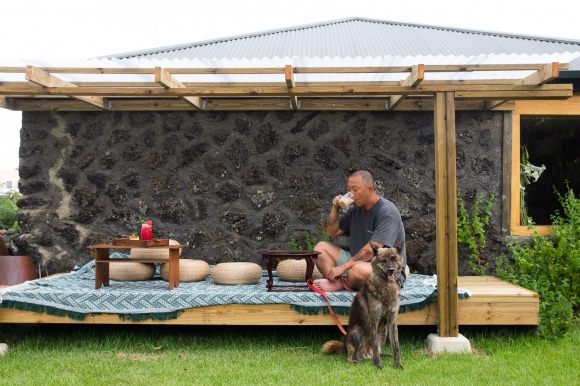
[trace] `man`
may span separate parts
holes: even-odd
[[[348,178],[348,191],[354,201],[353,206],[348,207],[339,217],[339,199],[343,196],[339,195],[332,200],[332,207],[328,218],[326,231],[329,237],[336,237],[344,234],[350,237],[350,253],[328,242],[322,241],[317,243],[314,250],[320,252],[316,261],[316,266],[325,278],[313,281],[314,285],[325,292],[330,292],[345,289],[359,289],[372,271],[370,261],[373,255],[373,251],[369,243],[373,242],[380,247],[392,247],[399,241],[404,242],[400,253],[403,257],[404,269],[399,283],[401,288],[406,278],[406,263],[405,232],[399,211],[393,203],[377,195],[374,189],[374,180],[370,172],[361,170],[354,173]]]

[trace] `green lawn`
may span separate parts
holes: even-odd
[[[576,327],[561,340],[551,341],[540,339],[533,328],[463,328],[459,331],[470,340],[474,354],[454,354],[434,355],[424,350],[424,340],[435,328],[400,326],[401,353],[403,370],[393,369],[390,356],[383,358],[384,370],[377,370],[369,359],[360,365],[348,364],[343,356],[328,356],[320,353],[319,348],[326,340],[341,338],[337,327],[298,327],[110,326],[54,325],[28,326],[0,325],[0,341],[9,344],[9,352],[0,358],[0,385],[188,385],[192,384],[243,385],[249,384],[304,385],[326,384],[331,385],[401,384],[408,385],[567,385],[580,383],[580,328]],[[387,345],[385,352],[391,353]]]

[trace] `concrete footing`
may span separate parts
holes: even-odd
[[[427,348],[431,351],[435,353],[451,352],[456,353],[471,353],[471,348],[469,340],[460,334],[456,337],[440,337],[436,334],[429,334],[427,340]]]

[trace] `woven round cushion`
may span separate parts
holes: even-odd
[[[169,249],[165,248],[132,248],[130,254],[131,258],[139,258],[160,259],[169,259]],[[169,245],[177,245],[181,244],[178,241],[169,239]],[[181,249],[179,249],[179,253],[181,256]]]
[[[204,280],[210,275],[210,267],[208,263],[204,261],[200,260],[184,259],[179,259],[179,282],[194,282]],[[160,274],[162,279],[168,281],[169,279],[169,263],[162,263],[160,270]]]
[[[262,274],[262,269],[257,263],[243,262],[230,262],[226,263],[218,263],[211,271],[211,277],[216,284],[225,285],[254,284],[260,281]]]
[[[155,271],[155,263],[145,263],[123,262],[109,263],[109,277],[111,280],[122,281],[141,281],[153,278]]]
[[[277,265],[276,269],[279,279],[283,281],[294,282],[303,282],[305,281],[307,265],[306,260],[302,259],[298,260],[294,259],[287,259],[282,261]],[[315,265],[312,275],[312,279],[319,279],[323,277]]]

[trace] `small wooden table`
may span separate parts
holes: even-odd
[[[307,266],[305,277],[305,283],[312,278],[315,263],[314,261],[321,252],[313,251],[281,250],[263,250],[258,252],[262,255],[262,258],[267,260],[267,267],[269,278],[267,281],[267,286],[268,292],[277,291],[293,291],[297,292],[302,291],[310,291],[310,289],[306,286],[279,285],[275,286],[273,284],[273,275],[272,270],[274,261],[278,259],[281,260],[285,260],[290,258],[296,260],[305,259]],[[274,290],[273,287],[282,287],[287,289],[282,289]]]
[[[175,245],[151,246],[146,248],[169,249],[169,259],[159,258],[141,258],[119,259],[111,259],[109,256],[111,249],[122,249],[145,248],[142,246],[134,246],[106,244],[98,244],[87,247],[95,250],[95,289],[99,289],[103,286],[109,286],[109,264],[120,262],[131,263],[160,263],[169,262],[169,290],[179,286],[179,250],[187,245]]]

